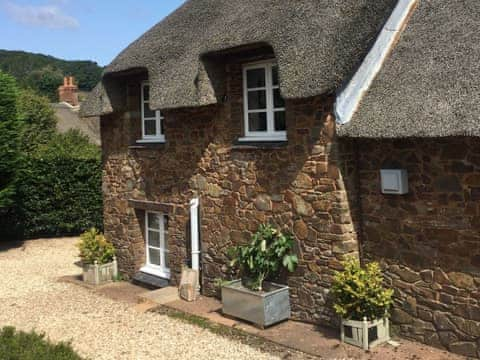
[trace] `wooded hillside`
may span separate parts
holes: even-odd
[[[93,61],[69,61],[60,59],[50,56],[19,51],[0,50],[0,70],[15,77],[18,83],[22,87],[29,87],[41,94],[49,97],[52,101],[56,101],[56,90],[63,80],[63,77],[67,75],[76,77],[75,78],[80,90],[90,90],[99,82],[103,68]]]

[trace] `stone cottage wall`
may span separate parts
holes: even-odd
[[[480,139],[453,138],[453,139],[357,141],[359,182],[361,198],[361,231],[362,252],[366,260],[376,260],[383,262],[388,284],[395,289],[395,308],[392,319],[403,336],[468,356],[480,357]],[[380,168],[403,168],[408,170],[409,194],[404,196],[384,195],[380,193]],[[349,170],[353,172],[353,162],[349,162]]]
[[[104,161],[105,235],[117,245],[121,272],[131,276],[143,265],[145,257],[143,230],[144,209],[131,206],[130,199],[151,201],[164,207],[170,218],[169,229],[170,266],[174,285],[178,280],[182,265],[189,259],[188,201],[197,195],[201,200],[202,282],[204,295],[215,294],[214,279],[231,276],[228,266],[227,251],[233,245],[247,242],[260,224],[269,222],[295,235],[300,264],[296,272],[286,280],[291,287],[293,313],[297,319],[325,324],[332,321],[332,308],[326,304],[333,271],[339,268],[339,261],[344,254],[357,254],[358,246],[349,210],[349,203],[339,168],[342,155],[333,141],[335,124],[332,114],[333,98],[328,96],[287,102],[288,144],[238,144],[237,139],[243,135],[243,98],[240,63],[226,64],[226,94],[224,103],[217,106],[169,111],[164,113],[166,119],[165,130],[167,143],[163,145],[139,145],[134,143],[140,136],[139,95],[139,78],[125,82],[126,110],[101,119]]]

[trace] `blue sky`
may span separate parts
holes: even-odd
[[[182,4],[185,0],[41,0],[0,0],[0,49],[19,50],[46,54],[70,60],[92,60],[97,62],[101,65],[106,65],[122,50],[130,43]]]

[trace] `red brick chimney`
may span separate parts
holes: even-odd
[[[64,76],[64,83],[63,85],[59,87],[58,91],[59,95],[59,101],[62,102],[66,102],[73,106],[75,106],[79,105],[78,98],[78,88],[74,83],[74,77],[70,76],[66,76],[65,78]]]

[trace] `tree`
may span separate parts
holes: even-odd
[[[62,85],[64,77],[62,71],[51,66],[47,66],[41,69],[33,71],[27,79],[27,85],[38,92],[40,94],[47,96],[51,102],[58,102],[58,94],[57,92],[60,85]]]
[[[33,90],[28,89],[26,90],[21,90],[18,99],[18,116],[23,124],[20,140],[21,151],[25,153],[32,153],[39,145],[46,144],[55,135],[57,122],[53,108],[50,105],[48,98],[36,94]]]
[[[20,123],[17,117],[17,102],[18,92],[15,80],[12,76],[0,72],[0,208],[5,208],[12,205],[15,192],[14,182],[16,174],[16,169],[18,165],[20,156],[19,149],[18,135],[20,130]]]

